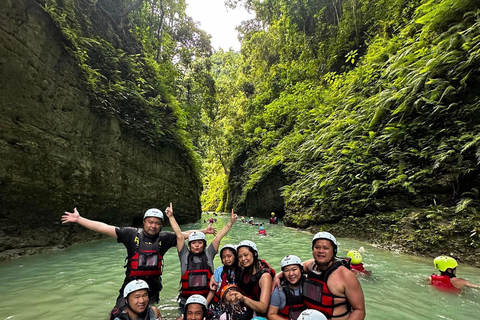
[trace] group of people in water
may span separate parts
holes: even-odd
[[[281,261],[281,271],[277,273],[261,256],[256,244],[249,240],[244,240],[236,245],[227,244],[220,248],[220,242],[237,220],[237,216],[232,210],[229,222],[219,232],[210,225],[205,230],[193,230],[182,232],[173,215],[173,207],[171,203],[164,211],[174,232],[161,231],[165,219],[162,211],[154,208],[145,211],[142,228],[117,227],[82,217],[76,209],[72,212],[66,212],[62,217],[62,223],[77,223],[89,229],[115,238],[127,248],[126,275],[110,318],[116,320],[142,319],[146,320],[161,319],[161,312],[152,305],[158,303],[162,286],[163,256],[172,246],[177,248],[181,271],[179,300],[180,320],[258,320],[267,318],[271,320],[296,319],[306,320],[323,319],[356,320],[365,318],[365,308],[364,295],[356,274],[370,274],[363,266],[361,254],[357,251],[350,251],[345,259],[337,258],[338,244],[336,238],[328,232],[320,232],[314,235],[311,244],[313,258],[302,262],[297,255],[287,255]],[[465,286],[479,287],[455,276],[457,263],[453,258],[441,256],[435,259],[435,267],[442,272],[440,276],[432,275],[432,285],[447,289],[449,283],[458,290]],[[214,269],[213,260],[218,251],[223,265]],[[213,234],[214,238],[207,247],[206,234]]]

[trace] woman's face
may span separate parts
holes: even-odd
[[[301,270],[299,265],[291,265],[283,268],[284,277],[289,283],[293,285],[297,284],[300,279],[302,275]]]
[[[235,260],[235,254],[232,250],[228,249],[224,249],[221,254],[221,258],[222,262],[225,266],[231,266],[234,264]]]
[[[238,251],[239,265],[244,268],[252,266],[254,261],[254,257],[252,252],[246,247],[241,247]]]

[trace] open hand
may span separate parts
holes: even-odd
[[[62,223],[75,223],[79,221],[80,215],[76,208],[74,208],[74,212],[73,213],[69,212],[65,212],[65,214],[61,217]]]
[[[212,226],[212,223],[210,223],[206,229],[206,233],[209,234],[211,234],[216,235],[217,233],[217,229]]]

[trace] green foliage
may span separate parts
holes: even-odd
[[[254,88],[242,92],[245,99],[242,108],[244,142],[232,146],[235,154],[243,155],[241,150],[250,150],[243,164],[240,176],[230,177],[230,181],[241,180],[241,194],[231,200],[237,204],[242,203],[248,194],[276,168],[282,168],[289,182],[282,190],[292,224],[318,223],[338,220],[341,216],[360,215],[388,208],[400,208],[416,205],[427,206],[439,203],[456,208],[457,214],[477,208],[477,198],[467,191],[477,178],[480,156],[478,116],[479,112],[478,85],[480,80],[476,71],[480,64],[480,49],[478,2],[461,0],[427,1],[342,1],[340,8],[323,2],[270,0],[241,2],[255,10],[263,28],[250,29],[244,33],[240,73],[234,76]]]

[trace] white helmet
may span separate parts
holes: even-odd
[[[338,245],[336,239],[331,233],[327,232],[317,232],[319,233],[315,234],[312,240],[312,251],[314,246],[314,245],[317,240],[322,239],[330,240],[333,244],[334,252],[334,256],[336,256],[337,250]]]
[[[249,240],[242,240],[237,246],[237,250],[241,247],[247,246],[248,247],[252,248],[258,255],[258,250],[256,244],[253,242]]]
[[[126,285],[124,289],[124,298],[126,299],[130,293],[140,290],[145,289],[149,290],[149,287],[147,283],[143,280],[133,280]]]
[[[194,304],[194,303],[203,305],[206,309],[207,307],[207,302],[205,297],[201,295],[197,294],[194,294],[187,299],[185,305],[185,310],[186,310],[188,305],[190,304]]]
[[[298,320],[327,320],[326,316],[322,313],[319,311],[312,309],[306,309],[299,315]]]
[[[155,217],[161,219],[163,222],[164,217],[162,211],[158,209],[154,208],[150,208],[152,209],[147,210],[144,215],[144,220],[148,217]]]
[[[298,265],[302,266],[302,264],[301,260],[298,256],[294,255],[286,255],[281,261],[281,269],[283,270],[284,267],[292,265]]]
[[[221,254],[224,249],[229,249],[235,252],[236,255],[236,250],[237,250],[235,245],[229,244],[225,244],[219,251],[221,257]]]
[[[206,242],[206,237],[204,233],[200,231],[195,231],[189,234],[188,241],[189,243],[196,240],[202,240]]]

